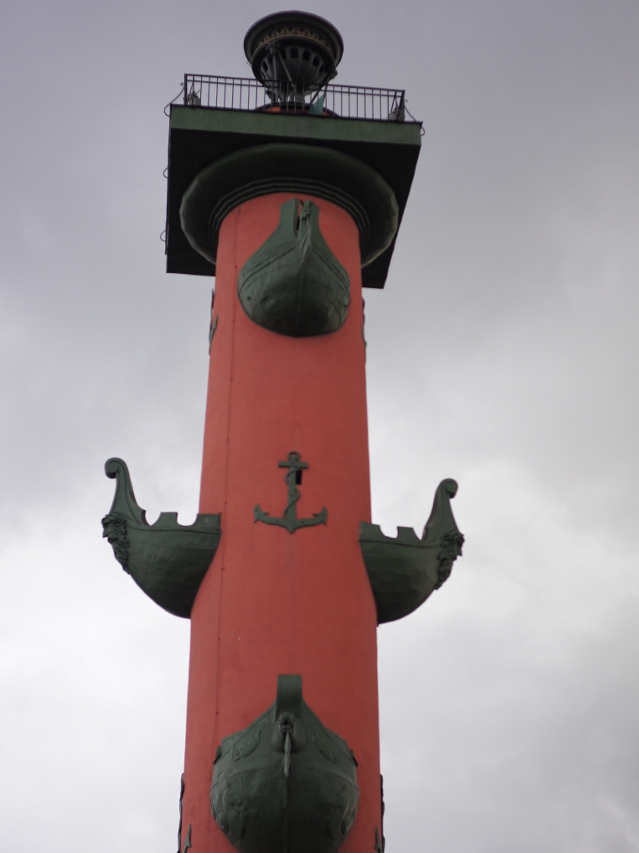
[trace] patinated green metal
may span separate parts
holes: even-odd
[[[273,143],[239,150],[217,160],[196,174],[184,193],[179,210],[179,219],[182,230],[192,248],[211,263],[215,265],[220,225],[230,211],[242,203],[256,197],[278,192],[290,192],[300,195],[310,195],[330,201],[344,208],[353,218],[359,230],[361,262],[364,268],[390,247],[397,232],[399,217],[398,203],[393,190],[377,171],[356,158],[325,147],[286,143]]]
[[[303,701],[301,675],[279,675],[276,702],[247,728],[223,739],[215,757],[210,794],[212,814],[227,838],[240,853],[331,853],[339,848],[347,836],[355,820],[359,797],[356,761],[346,742],[326,727]]]
[[[401,145],[408,160],[421,145],[421,122],[405,122],[367,121],[341,116],[324,116],[320,122],[303,114],[294,116],[281,113],[211,109],[196,110],[175,102],[170,109],[170,130],[233,134],[239,136],[237,148],[256,143],[243,140],[243,136],[277,138],[296,141],[309,139],[314,144],[334,144],[335,149],[344,150],[339,143],[358,143],[361,147],[353,154],[368,163],[364,145],[376,145],[391,148]]]
[[[210,321],[209,334],[208,341],[209,339],[209,355],[211,348],[212,340],[216,330],[218,323],[218,315],[214,312],[215,296],[215,291],[213,288],[211,295]]]
[[[282,146],[331,149],[374,170],[391,189],[395,197],[400,222],[405,208],[419,153],[421,125],[416,123],[385,121],[364,121],[342,117],[276,114],[263,112],[216,109],[199,109],[173,104],[170,109],[169,158],[167,214],[167,272],[215,276],[216,233],[206,234],[207,247],[204,255],[189,242],[180,222],[180,209],[185,193],[197,175],[217,161],[224,160],[210,189],[213,194],[220,192],[220,197],[242,181],[242,161],[225,159],[231,154],[250,147],[261,147],[275,143]],[[296,165],[296,154],[292,150],[290,166],[283,159],[278,164],[269,158],[261,172],[251,164],[246,182],[271,179],[274,193],[280,189],[331,199],[325,193],[290,184],[290,177],[310,179],[308,171],[304,174]],[[395,241],[362,269],[363,287],[384,287]],[[359,195],[349,187],[353,180],[340,167],[318,168],[314,176],[328,190],[344,189],[352,197]],[[277,178],[285,180],[283,185],[278,184]],[[208,225],[208,213],[202,225]]]
[[[381,810],[381,828],[380,832],[382,853],[385,849],[384,822],[385,809],[384,794],[383,779],[383,775],[380,774],[380,788]]]
[[[312,518],[297,519],[296,505],[302,495],[297,487],[302,481],[302,471],[308,468],[308,463],[302,461],[299,453],[294,451],[289,453],[286,461],[280,461],[277,466],[290,468],[284,479],[288,487],[288,502],[281,517],[272,517],[261,509],[258,503],[254,509],[254,522],[260,521],[267,524],[280,526],[286,528],[292,535],[298,528],[313,526],[320,524],[326,524],[327,518],[327,511],[325,507],[318,513],[314,513]]]
[[[419,607],[433,591],[439,588],[450,575],[453,562],[461,555],[464,538],[457,527],[449,501],[457,492],[457,483],[450,478],[441,482],[437,489],[431,514],[425,526],[421,540],[417,536],[412,528],[398,527],[397,538],[386,537],[378,525],[362,522],[360,526],[360,546],[376,603],[378,624],[399,619],[409,614]]]
[[[260,248],[246,261],[238,276],[238,297],[245,312],[256,323],[272,331],[295,337],[313,336],[337,331],[345,322],[350,302],[350,280],[347,272],[325,242],[319,226],[320,208],[310,200],[302,202],[295,198],[281,204],[279,225]]]
[[[375,843],[373,849],[379,853],[383,853],[385,846],[382,839],[380,835],[379,828],[375,825]]]
[[[175,615],[189,618],[197,592],[215,554],[221,535],[220,514],[198,514],[194,523],[189,526],[178,525],[176,512],[162,513],[153,525],[148,525],[145,512],[136,502],[127,466],[122,459],[112,458],[105,463],[105,471],[108,477],[116,480],[116,491],[110,512],[102,519],[103,535],[113,547],[115,557],[143,591],[162,608]]]
[[[215,315],[215,318],[211,320],[210,328],[209,333],[209,353],[213,337],[217,328],[218,322],[218,315]]]
[[[191,824],[189,824],[185,841],[183,849],[182,848],[182,853],[184,853],[193,846],[191,840]]]

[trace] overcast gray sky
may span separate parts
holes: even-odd
[[[341,30],[346,47],[338,82],[406,88],[410,112],[424,122],[423,148],[385,291],[366,293],[373,518],[391,535],[398,524],[423,529],[438,481],[451,475],[460,483],[453,510],[468,541],[448,583],[411,617],[379,629],[381,733],[388,853],[628,853],[639,850],[639,656],[637,335],[639,248],[639,6],[635,0],[396,0],[392,3],[329,0],[302,8],[324,15]],[[241,45],[249,24],[279,7],[262,2],[221,3],[114,0],[107,4],[24,0],[4,7],[0,55],[4,93],[0,167],[1,572],[0,619],[1,848],[19,853],[174,853],[184,738],[189,624],[160,611],[123,573],[101,535],[100,517],[109,509],[114,485],[103,474],[104,459],[119,454],[129,462],[138,499],[152,521],[161,510],[179,510],[182,523],[196,514],[205,399],[211,279],[165,275],[163,248],[167,122],[162,107],[177,94],[185,71],[249,76]]]

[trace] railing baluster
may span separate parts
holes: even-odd
[[[372,121],[406,120],[405,101],[405,90],[355,86],[325,85],[319,93],[306,84],[287,81],[276,83],[271,92],[257,80],[246,78],[224,77],[213,75],[194,75],[184,74],[183,100],[184,106],[245,111],[252,111],[278,107],[281,112],[305,114],[312,104],[317,107],[322,97],[323,110],[340,117]],[[410,117],[410,124],[415,120]]]

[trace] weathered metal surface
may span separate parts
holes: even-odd
[[[308,468],[308,463],[301,461],[300,454],[294,451],[288,454],[287,460],[278,462],[279,467],[290,468],[284,479],[288,487],[288,502],[281,517],[271,517],[269,513],[262,511],[258,503],[254,509],[254,521],[284,527],[292,534],[299,528],[313,526],[320,524],[326,524],[327,518],[327,511],[325,507],[318,513],[314,514],[312,518],[297,519],[296,505],[302,495],[297,487],[302,481],[302,471]]]
[[[238,296],[245,313],[256,323],[275,332],[296,337],[304,337],[337,331],[345,323],[350,302],[350,280],[348,274],[325,242],[319,226],[320,208],[311,201],[303,201],[300,211],[300,199],[291,199],[280,206],[280,221],[275,231],[245,263],[238,276]]]
[[[343,43],[341,35],[331,23],[314,14],[296,11],[274,13],[257,21],[247,32],[244,42],[244,51],[255,76],[267,89],[273,99],[281,100],[279,83],[304,82],[318,89],[336,76],[336,68],[343,54]]]
[[[110,458],[104,466],[108,477],[116,480],[116,491],[110,512],[102,519],[103,535],[113,547],[115,557],[143,591],[157,604],[174,615],[189,618],[197,592],[215,554],[221,535],[220,514],[199,514],[191,526],[178,525],[176,512],[162,513],[153,525],[147,524],[145,511],[139,507],[136,501],[126,463],[119,458]]]
[[[356,761],[346,742],[326,727],[303,701],[301,675],[279,675],[276,702],[247,728],[223,739],[214,762],[210,798],[213,816],[228,839],[240,853],[331,853],[339,848],[347,836],[355,820],[359,798]]]
[[[210,229],[208,219],[214,208],[227,195],[251,183],[253,195],[284,191],[314,195],[342,205],[360,197],[350,186],[353,178],[352,169],[343,169],[337,159],[318,161],[312,172],[298,167],[296,147],[327,149],[357,161],[377,173],[392,191],[397,207],[395,228],[401,222],[419,154],[421,125],[390,121],[367,121],[352,119],[194,108],[174,104],[171,108],[167,214],[167,271],[195,275],[215,275],[218,217]],[[198,174],[219,164],[208,190],[210,203],[202,222],[203,232],[194,245],[182,228],[180,210],[185,194]],[[392,239],[378,256],[367,256],[367,249],[362,247],[362,282],[364,287],[383,288],[395,243]],[[278,161],[267,158],[262,164],[232,159],[228,156],[273,143],[286,150]],[[373,221],[378,214],[379,202],[359,202]],[[220,208],[231,209],[225,202]]]
[[[450,478],[441,482],[437,489],[431,514],[419,539],[412,528],[398,527],[398,536],[394,538],[385,536],[378,525],[362,522],[360,526],[360,546],[376,603],[378,624],[399,619],[409,614],[419,607],[433,591],[439,588],[450,575],[453,562],[461,555],[464,538],[457,527],[449,501],[457,492],[457,483]]]
[[[238,205],[255,197],[287,191],[324,198],[342,207],[351,215],[359,229],[362,267],[368,265],[391,245],[398,228],[398,204],[392,189],[378,172],[357,159],[325,147],[282,143],[274,143],[243,149],[218,160],[196,175],[184,194],[180,207],[180,225],[191,246],[211,263],[215,264],[219,229],[225,217]]]

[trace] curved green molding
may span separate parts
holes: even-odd
[[[338,850],[350,831],[356,816],[359,798],[356,761],[346,742],[324,725],[303,701],[301,675],[278,675],[276,702],[247,728],[223,739],[214,761],[210,798],[212,814],[231,844],[241,853],[331,853]]]
[[[393,190],[375,169],[356,158],[332,149],[314,145],[279,143],[272,143],[242,149],[217,160],[202,170],[193,180],[183,196],[179,211],[181,227],[191,247],[215,265],[219,230],[225,216],[241,203],[256,197],[277,192],[293,192],[299,195],[311,195],[328,200],[344,208],[354,218],[360,233],[361,266],[369,265],[390,246],[397,231],[399,219],[399,207]]]
[[[397,538],[386,537],[378,525],[362,522],[360,526],[360,546],[376,603],[378,624],[399,619],[409,614],[419,607],[435,589],[439,588],[450,575],[453,562],[461,555],[464,538],[457,527],[450,505],[450,499],[455,496],[458,486],[453,479],[445,479],[437,488],[432,511],[420,540],[412,528],[398,527]]]
[[[310,200],[303,202],[300,209],[300,200],[295,198],[281,204],[279,225],[260,248],[246,261],[238,276],[238,296],[245,313],[256,323],[274,332],[297,337],[325,334],[338,330],[346,320],[350,301],[350,280],[347,272],[325,242],[319,226],[320,208]]]
[[[116,491],[110,511],[102,520],[103,535],[113,547],[115,557],[143,591],[157,604],[174,615],[189,618],[198,589],[214,557],[221,535],[220,514],[199,514],[191,526],[183,526],[177,523],[177,512],[162,513],[152,526],[147,523],[145,513],[137,504],[126,463],[118,458],[110,458],[105,465],[106,476],[116,480]]]

